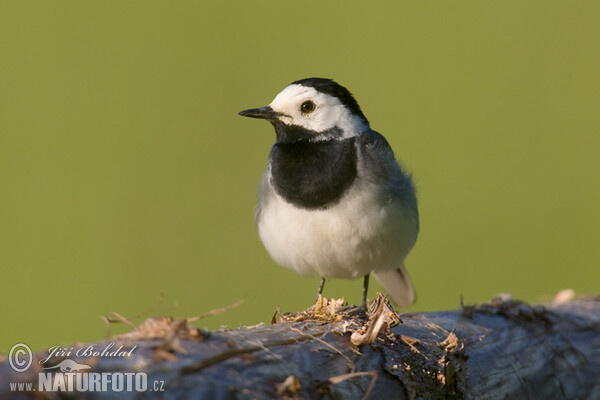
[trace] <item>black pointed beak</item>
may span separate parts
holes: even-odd
[[[257,118],[269,120],[274,120],[282,114],[275,111],[269,106],[258,108],[245,110],[238,113],[239,115],[252,118]]]

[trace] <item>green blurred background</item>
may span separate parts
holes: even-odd
[[[562,288],[599,292],[600,160],[600,2],[548,1],[278,2],[116,1],[3,1],[0,8],[0,291],[2,300],[0,350],[5,352],[18,341],[37,349],[105,338],[106,330],[99,316],[116,311],[130,318],[150,309],[164,291],[164,301],[148,315],[191,317],[245,298],[243,306],[197,323],[210,329],[268,322],[279,304],[283,312],[303,309],[312,302],[319,278],[304,278],[273,263],[257,237],[253,220],[257,188],[275,134],[270,124],[236,116],[241,109],[266,105],[291,81],[312,76],[333,77],[354,92],[373,128],[386,135],[404,165],[414,172],[419,191],[422,232],[407,265],[418,291],[418,302],[410,311],[457,309],[461,294],[467,303],[484,301],[503,291],[529,301],[542,301]],[[329,281],[324,294],[359,302],[361,281]],[[371,295],[380,287],[373,283]]]

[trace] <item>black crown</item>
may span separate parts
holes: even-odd
[[[355,115],[356,115],[368,122],[367,118],[364,115],[358,103],[352,95],[347,89],[331,79],[321,78],[308,78],[293,82],[292,84],[297,84],[308,87],[312,87],[318,91],[329,95],[335,97],[347,108]]]

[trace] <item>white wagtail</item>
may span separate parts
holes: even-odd
[[[304,275],[317,274],[321,277],[317,298],[322,292],[326,278],[364,278],[361,306],[365,307],[369,278],[371,271],[396,304],[402,307],[415,301],[415,293],[403,262],[415,243],[419,228],[418,212],[414,186],[410,175],[400,168],[387,141],[382,135],[371,129],[357,102],[348,90],[332,80],[320,78],[310,78],[293,82],[277,95],[269,106],[239,112],[242,116],[265,119],[275,127],[276,141],[270,152],[267,169],[263,177],[256,217],[259,235],[268,252],[277,263]]]

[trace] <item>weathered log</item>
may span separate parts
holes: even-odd
[[[445,312],[404,314],[397,325],[397,315],[380,295],[366,315],[360,309],[342,306],[340,301],[323,302],[299,314],[280,316],[280,322],[267,326],[261,325],[230,330],[209,332],[200,330],[183,320],[168,318],[152,318],[132,332],[94,345],[94,349],[123,346],[122,352],[131,352],[131,357],[78,357],[73,354],[67,357],[52,357],[42,364],[48,353],[35,354],[31,368],[21,373],[14,372],[5,359],[0,364],[0,398],[114,398],[137,398],[272,399],[447,399],[600,399],[600,301],[593,299],[553,302],[535,307],[506,297],[498,297],[489,303]],[[122,391],[117,394],[109,381],[107,392],[40,392],[40,373],[51,380],[47,385],[56,385],[57,376],[69,373],[44,369],[68,358],[91,367],[88,371],[71,373],[76,379],[91,373],[140,372],[147,374],[147,389],[143,393]],[[32,382],[35,392],[11,391],[11,382]],[[73,350],[86,346],[74,344]]]

